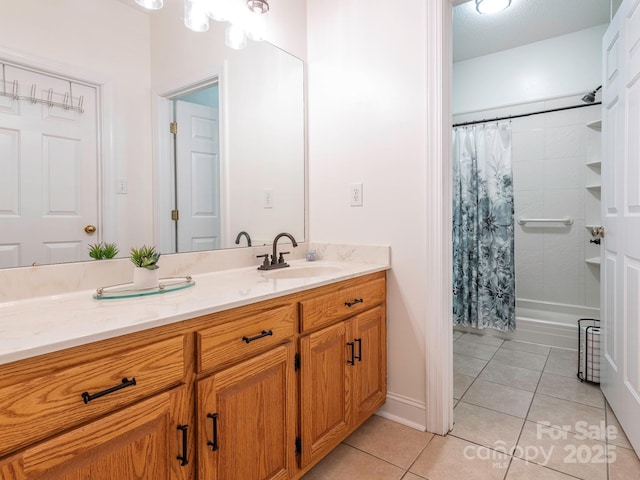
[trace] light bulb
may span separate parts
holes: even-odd
[[[476,9],[479,13],[484,14],[489,14],[498,12],[505,9],[510,6],[512,0],[476,0]]]
[[[246,47],[247,41],[244,30],[237,25],[231,24],[225,29],[225,44],[229,47],[237,50],[242,49]]]
[[[265,40],[267,33],[267,14],[261,14],[249,13],[245,18],[245,28],[246,34],[248,38],[254,41],[261,41]]]
[[[184,7],[185,15],[184,20],[185,26],[195,32],[203,32],[209,30],[209,21],[204,3],[200,0],[184,0]]]
[[[159,9],[163,7],[163,0],[135,0],[137,4],[147,9],[154,10],[155,10]]]
[[[217,21],[228,21],[232,14],[233,0],[208,0],[205,5],[205,9],[208,16]]]

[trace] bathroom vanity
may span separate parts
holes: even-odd
[[[41,344],[26,347],[16,338],[17,352],[0,355],[0,473],[0,479],[198,479],[241,480],[298,479],[378,409],[386,398],[386,266],[352,265],[341,273],[313,278],[272,279],[252,268],[197,277],[195,288],[152,298],[110,300],[51,299],[29,304],[25,324],[49,317],[48,328],[64,330],[64,314],[72,322],[90,315],[92,324],[71,339],[60,333],[46,341],[37,339],[48,333],[32,331],[33,342]]]

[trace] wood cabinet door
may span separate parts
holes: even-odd
[[[345,321],[313,333],[300,339],[300,353],[301,357],[300,380],[301,468],[303,468],[326,454],[346,436],[350,423],[350,411],[348,397],[347,368],[353,368],[347,361],[351,359],[353,345],[347,345],[347,327]]]
[[[370,416],[385,403],[386,397],[386,342],[385,315],[383,307],[376,307],[355,317],[350,321],[355,349],[355,365],[351,372],[353,376],[352,387],[353,409],[353,426],[357,426]]]
[[[156,396],[31,447],[0,464],[0,479],[5,480],[29,480],[36,479],[79,480],[89,479],[94,480],[132,479],[158,480],[189,479],[190,475],[177,458],[183,451],[177,449],[181,436],[174,421],[173,409],[182,396],[179,388]]]
[[[289,343],[214,374],[197,382],[198,450],[199,478],[209,480],[282,480],[290,478],[295,467],[295,379],[293,359],[294,349]]]

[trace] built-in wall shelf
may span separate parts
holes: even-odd
[[[600,191],[601,189],[601,185],[588,185],[585,187],[589,190],[594,191]]]
[[[592,129],[593,130],[600,132],[602,128],[602,124],[601,120],[600,120],[589,123],[587,123],[587,127]]]
[[[601,166],[601,161],[599,160],[596,160],[586,163],[586,166],[596,168],[600,168]]]
[[[590,258],[585,259],[585,260],[586,263],[592,265],[600,265],[601,263],[601,258],[599,257],[592,257]]]

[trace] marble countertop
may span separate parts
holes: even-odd
[[[299,278],[270,278],[270,273],[256,270],[255,266],[191,276],[196,285],[186,289],[157,295],[120,299],[98,300],[93,298],[94,290],[42,297],[12,302],[0,303],[0,364],[6,363],[172,323],[313,288],[351,278],[389,269],[389,265],[382,264],[297,260],[290,262],[292,270],[308,267],[336,267],[331,272],[325,268],[320,276],[303,276]]]

